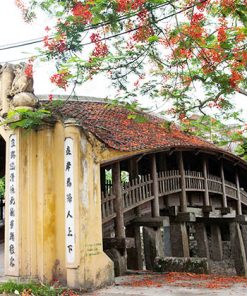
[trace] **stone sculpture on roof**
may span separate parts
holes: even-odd
[[[22,63],[15,65],[7,63],[0,66],[0,93],[1,115],[5,116],[10,109],[23,108],[33,109],[36,105],[38,101],[37,97],[33,93],[33,78],[26,75],[25,70],[28,64]]]

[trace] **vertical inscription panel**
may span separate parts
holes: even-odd
[[[7,230],[8,228],[7,239],[7,253],[8,251],[7,260],[7,264],[8,264],[7,268],[11,274],[14,274],[18,266],[17,250],[17,217],[16,219],[17,211],[17,194],[16,196],[17,188],[17,168],[16,170],[17,162],[17,146],[16,135],[12,134],[9,139],[10,140],[9,145],[8,165],[9,177],[7,190],[8,198],[8,206],[7,204],[8,212],[8,225]]]
[[[65,232],[66,254],[66,259],[67,265],[75,264],[75,224],[74,193],[75,193],[74,186],[74,160],[73,139],[69,138],[66,138],[64,148],[64,156],[65,164],[64,162],[65,174]]]

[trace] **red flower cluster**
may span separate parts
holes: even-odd
[[[148,12],[146,9],[142,9],[137,15],[138,18],[140,22],[139,27],[133,36],[133,40],[137,42],[142,42],[147,41],[147,39],[153,35],[154,35],[154,33],[153,29],[150,24],[148,18]]]
[[[221,109],[223,106],[225,102],[226,101],[222,98],[218,98],[212,102],[209,103],[208,106],[209,107],[211,108],[216,107],[217,109]]]
[[[92,56],[97,57],[105,57],[109,52],[108,46],[104,43],[101,41],[101,37],[100,37],[99,33],[94,33],[90,36],[91,42],[95,43],[95,47],[92,53]]]
[[[31,61],[30,60],[26,67],[24,71],[24,72],[27,77],[28,78],[32,78],[33,76],[33,65]]]
[[[238,51],[234,53],[234,62],[232,64],[232,69],[233,69],[237,70],[242,69],[247,67],[247,51],[245,50],[241,50],[243,51]]]
[[[67,72],[63,72],[61,73],[57,73],[53,75],[52,75],[50,79],[52,83],[54,83],[59,87],[64,89],[65,91],[68,84],[68,77],[69,73]]]
[[[224,8],[229,8],[234,9],[235,7],[235,2],[237,1],[233,0],[220,0],[220,5]]]
[[[96,43],[101,41],[101,39],[99,33],[92,33],[90,37],[91,42]]]
[[[91,22],[92,18],[92,14],[89,9],[91,7],[87,4],[82,4],[81,2],[77,2],[73,8],[72,9],[72,14],[78,19],[82,22],[86,24]]]
[[[204,31],[204,29],[200,24],[196,23],[191,23],[191,25],[186,28],[185,29],[185,33],[194,39],[201,39],[203,35]]]
[[[191,58],[193,53],[191,49],[179,48],[175,51],[175,56],[177,56],[183,58]]]
[[[137,42],[141,42],[146,41],[149,37],[153,35],[154,33],[153,29],[149,26],[145,24],[146,25],[142,25],[144,26],[139,27],[135,34],[133,36],[133,40]]]
[[[101,42],[98,43],[97,44],[96,42],[95,47],[92,54],[94,57],[104,57],[109,53],[109,49],[108,49],[107,45]]]
[[[45,48],[46,47],[47,47],[49,51],[57,52],[61,53],[65,51],[67,49],[66,40],[65,42],[65,37],[66,36],[62,35],[60,37],[56,39],[52,39],[47,36],[45,36],[43,40]]]
[[[191,23],[197,23],[203,21],[205,18],[203,14],[201,13],[194,13],[191,20]]]
[[[118,0],[117,3],[117,12],[126,12],[130,10],[136,10],[142,7],[146,1],[147,0]]]
[[[225,42],[227,39],[226,28],[225,26],[221,26],[218,30],[218,34],[217,38],[218,36],[218,40],[221,44],[221,42]]]
[[[235,88],[239,83],[240,82],[244,79],[243,78],[242,74],[236,71],[237,70],[232,70],[231,72],[231,76],[229,80],[229,82],[232,88]]]
[[[225,53],[220,48],[218,49],[203,49],[201,52],[201,56],[199,56],[205,60],[203,61],[208,63],[209,61],[211,62],[218,63],[222,61],[225,57]]]

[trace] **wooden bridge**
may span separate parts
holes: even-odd
[[[137,269],[142,268],[141,248],[144,244],[144,256],[149,269],[153,269],[151,261],[155,261],[155,256],[191,257],[190,238],[194,236],[197,247],[197,257],[206,257],[215,260],[223,260],[222,237],[227,237],[232,250],[238,249],[242,257],[240,265],[238,253],[235,258],[235,266],[241,266],[237,273],[247,276],[247,193],[246,168],[238,166],[235,160],[227,159],[223,161],[222,157],[203,154],[199,157],[195,152],[176,151],[173,156],[171,152],[155,153],[126,160],[113,162],[101,169],[101,185],[102,193],[101,197],[102,223],[105,250],[117,266],[126,259],[124,254],[128,254],[126,267]],[[123,182],[121,175],[123,171],[128,172],[129,176],[129,182]],[[112,174],[111,182],[105,180],[106,170],[111,170]],[[133,239],[131,249],[127,249],[129,239]],[[143,227],[143,242],[141,243],[140,227]],[[244,251],[243,241],[246,247]],[[149,250],[152,244],[152,251]],[[118,249],[120,253],[116,253]]]
[[[202,172],[194,171],[184,171],[185,185],[185,192],[208,192],[208,194],[218,194],[221,199],[227,198],[238,201],[239,196],[242,204],[247,206],[247,192],[243,190],[233,183],[226,180],[222,181],[221,177],[210,175],[205,178]],[[125,213],[146,203],[154,199],[154,181],[149,173],[148,175],[143,175],[134,179],[130,180],[130,182],[122,183],[121,190],[121,196],[123,211]],[[158,196],[164,198],[168,195],[182,192],[182,177],[178,170],[172,170],[168,171],[162,171],[157,173],[158,189]],[[116,195],[113,191],[113,187],[108,184],[106,192],[102,192],[102,220],[103,224],[116,217],[115,205]]]

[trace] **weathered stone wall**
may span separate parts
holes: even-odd
[[[175,257],[167,257],[163,258],[157,257],[155,260],[154,270],[158,272],[190,272],[202,274],[206,274],[209,273],[209,267],[207,258],[193,258],[189,257],[185,258]]]

